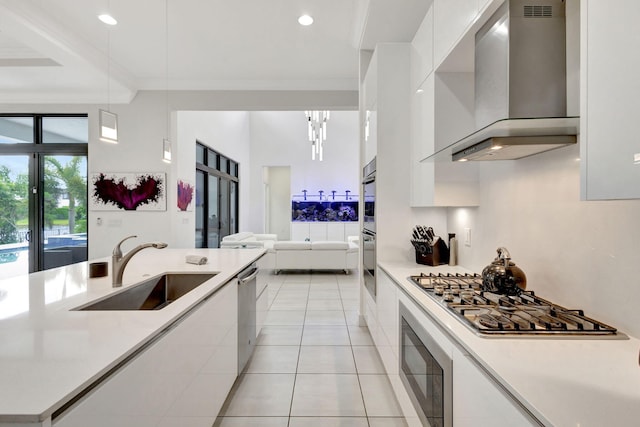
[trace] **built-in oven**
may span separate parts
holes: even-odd
[[[364,228],[361,233],[363,264],[363,279],[365,287],[373,299],[376,300],[376,281],[375,277],[376,263],[376,235]]]
[[[363,179],[362,183],[363,189],[363,202],[364,206],[363,213],[363,228],[361,234],[363,265],[363,278],[365,287],[375,301],[376,295],[376,281],[375,277],[376,263],[376,228],[375,217],[376,163],[376,157],[363,168]]]
[[[406,390],[424,426],[439,427],[451,427],[453,422],[452,401],[452,360],[418,321],[412,313],[400,302],[399,306],[400,324],[400,376]]]

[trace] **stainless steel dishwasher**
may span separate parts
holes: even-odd
[[[255,345],[256,335],[256,278],[258,274],[258,269],[255,263],[250,266],[237,275],[238,284],[238,373],[242,373],[248,360],[252,353]]]

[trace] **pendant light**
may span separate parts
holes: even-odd
[[[169,91],[168,87],[169,69],[169,27],[168,0],[165,0],[165,93],[166,115],[166,135],[163,140],[162,153],[162,160],[167,163],[171,163],[172,153],[172,145],[170,141],[170,124],[171,120],[169,104]]]
[[[322,162],[323,158],[324,141],[326,141],[327,133],[327,122],[330,117],[330,111],[305,111],[305,115],[307,119],[308,127],[308,139],[311,144],[312,161],[317,159]]]
[[[110,51],[111,27],[116,25],[118,23],[112,16],[105,14],[97,16],[101,21],[107,25],[107,110],[99,109],[99,135],[100,141],[117,144],[118,142],[118,119],[116,114],[110,111],[110,84],[111,80],[110,75]],[[110,12],[110,0],[107,6]]]

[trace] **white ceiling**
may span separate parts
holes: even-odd
[[[418,0],[91,0],[0,0],[0,103],[128,103],[139,90],[235,90],[358,90],[358,48],[372,49],[378,41],[410,41],[430,1]],[[118,20],[118,26],[110,27],[98,21],[96,16],[107,11]],[[311,14],[316,22],[310,27],[301,27],[296,20],[303,13]]]

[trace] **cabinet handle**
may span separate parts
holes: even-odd
[[[239,285],[241,285],[243,284],[251,281],[257,277],[259,271],[257,268],[252,274],[248,276],[243,278],[239,278]]]

